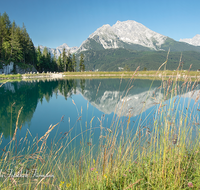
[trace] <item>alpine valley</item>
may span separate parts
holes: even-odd
[[[137,22],[132,20],[122,22],[118,21],[112,26],[106,24],[99,28],[93,33],[82,43],[80,47],[74,47],[70,48],[67,44],[63,44],[55,49],[56,54],[57,58],[62,52],[63,48],[71,53],[75,53],[78,57],[83,52],[85,62],[86,70],[110,71],[125,70],[135,70],[139,65],[141,70],[157,70],[162,63],[166,60],[168,50],[170,49],[169,57],[168,58],[167,69],[172,70],[176,69],[178,67],[180,58],[182,53],[182,60],[183,65],[182,69],[189,69],[190,65],[192,64],[191,70],[196,70],[200,68],[200,35],[196,35],[193,39],[182,39],[178,42],[169,37],[160,34],[153,31],[141,24]],[[54,49],[48,48],[53,56]],[[41,50],[45,47],[41,46]]]

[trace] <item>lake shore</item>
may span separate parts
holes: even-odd
[[[7,80],[20,80],[35,79],[48,78],[53,79],[82,78],[132,78],[132,77],[140,79],[152,79],[161,80],[171,78],[175,78],[181,80],[186,80],[184,79],[189,78],[192,80],[199,80],[200,78],[200,72],[194,71],[173,71],[167,70],[165,71],[140,71],[134,72],[136,71],[118,72],[93,72],[89,71],[83,72],[70,72],[50,73],[37,73],[31,74],[33,73],[27,74],[17,74],[3,75],[5,74],[0,75],[0,80],[1,82]]]

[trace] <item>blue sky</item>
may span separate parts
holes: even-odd
[[[75,46],[80,46],[82,42],[88,38],[88,36],[98,28],[105,24],[110,24],[111,26],[118,21],[134,20],[144,25],[154,31],[172,38],[176,40],[183,38],[191,38],[200,33],[200,0],[122,0],[0,0],[0,14],[7,13],[11,21],[15,20],[16,24],[20,26],[24,23],[29,34],[35,46],[41,45],[54,48],[66,42],[70,47]]]

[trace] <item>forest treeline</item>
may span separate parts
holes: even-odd
[[[57,58],[54,51],[53,57],[46,47],[44,49],[42,53],[39,45],[36,49],[26,29],[25,24],[21,27],[16,24],[14,20],[12,24],[7,13],[5,11],[1,16],[0,12],[0,69],[3,63],[6,64],[12,61],[16,64],[20,63],[20,65],[24,64],[25,65],[31,65],[35,67],[39,72],[54,71],[68,71],[72,72],[77,71],[85,71],[84,60],[84,55],[82,54],[80,55],[79,68],[77,68],[77,62],[75,54],[72,54],[64,49],[62,54]]]

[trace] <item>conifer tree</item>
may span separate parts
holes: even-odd
[[[0,58],[4,59],[2,60],[7,60],[10,56],[10,32],[11,24],[8,16],[7,13],[3,13],[2,17],[0,14]]]
[[[42,54],[39,46],[38,45],[37,52],[37,71],[38,69],[41,73],[43,70],[43,63]]]
[[[56,52],[54,48],[53,59],[53,61],[56,62],[57,60],[56,56]]]
[[[15,22],[13,21],[11,28],[11,34],[10,39],[11,49],[10,56],[13,62],[14,61],[18,62],[22,61],[23,57],[22,47],[20,43],[20,28],[16,26]]]
[[[34,64],[35,53],[35,49],[32,41],[29,36],[27,32],[24,23],[22,28],[16,25],[16,24],[13,20],[12,25],[7,14],[5,12],[2,16],[0,13],[0,59],[7,61],[21,62]]]
[[[67,59],[65,47],[64,49],[63,47],[62,58],[63,71],[68,71]]]
[[[80,72],[81,72],[85,71],[84,58],[84,56],[81,52],[80,59],[80,64],[79,62]]]
[[[74,53],[72,56],[72,64],[73,72],[76,72],[76,58]]]
[[[68,52],[67,61],[68,71],[71,71],[69,72],[73,71],[72,62],[71,54],[69,50]]]
[[[61,58],[61,55],[59,55],[58,60],[58,69],[61,73],[62,72],[64,71],[64,67],[63,62]]]

